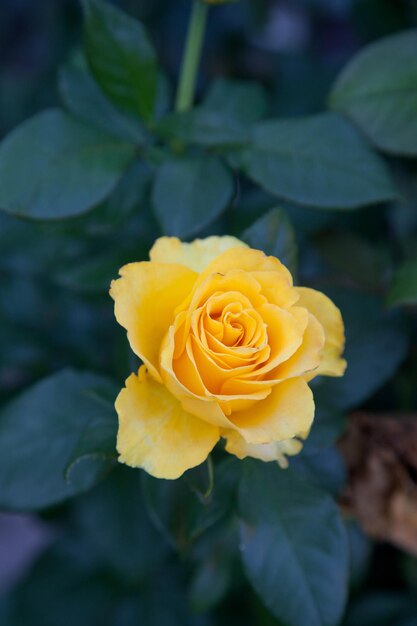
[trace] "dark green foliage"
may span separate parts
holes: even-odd
[[[415,304],[417,301],[417,260],[412,260],[407,262],[397,270],[394,276],[392,284],[388,293],[388,304],[393,305]]]
[[[157,90],[157,66],[155,54],[142,25],[108,3],[97,0],[82,0],[85,19],[85,33],[84,40],[86,56],[96,80],[111,100],[122,109],[147,121],[151,119],[153,115]]]
[[[297,249],[294,230],[290,222],[284,213],[278,209],[273,209],[252,224],[242,235],[242,239],[246,242],[253,248],[263,250],[265,254],[277,257],[291,272],[295,277],[297,268]]]
[[[84,124],[57,110],[51,110],[40,114],[23,124],[12,132],[0,146],[0,207],[13,215],[42,219],[52,219],[76,216],[92,208],[104,199],[112,190],[133,157],[134,149],[132,145]]]
[[[307,623],[312,626],[321,626],[337,624],[342,614],[346,598],[348,557],[345,531],[336,505],[329,496],[288,469],[284,472],[271,464],[257,464],[246,461],[239,492],[239,510],[242,546],[242,556],[248,578],[271,611],[285,623],[302,626]]]
[[[345,113],[354,120],[380,149],[391,153],[412,156],[417,156],[417,31],[413,30],[385,38],[362,51],[351,61],[338,78],[330,96],[330,103],[333,108]]]
[[[417,12],[413,2],[382,0],[301,0],[296,3],[238,2],[212,10],[195,105],[181,114],[172,108],[188,2],[83,0],[79,15],[71,2],[4,0],[1,53],[9,66],[0,76],[0,126],[6,133],[0,147],[0,509],[6,512],[36,512],[51,541],[8,593],[0,598],[0,626],[417,626],[416,559],[397,546],[381,546],[338,506],[350,477],[338,442],[350,426],[351,410],[416,414],[417,190]],[[146,260],[154,240],[162,235],[190,238],[227,234],[280,259],[292,272],[295,284],[323,290],[340,308],[345,322],[347,371],[342,379],[314,379],[315,421],[299,455],[289,458],[289,470],[254,460],[238,461],[218,445],[208,461],[175,481],[156,480],[140,470],[117,465],[117,418],[113,403],[127,376],[140,366],[114,318],[108,287],[124,263]],[[25,68],[19,42],[25,29],[34,33]],[[413,468],[400,468],[415,483]],[[42,66],[42,49],[49,60]]]
[[[152,197],[155,213],[164,230],[167,235],[174,235],[184,238],[195,234],[219,216],[226,207],[232,196],[233,190],[233,179],[231,174],[221,161],[211,156],[195,155],[189,158],[173,159],[163,162],[158,168],[154,182]]]
[[[115,458],[114,443],[117,422],[112,402],[115,389],[108,380],[94,374],[65,371],[43,380],[27,390],[4,407],[0,415],[0,506],[5,509],[20,510],[32,510],[52,505],[92,486],[101,475],[108,470]]]
[[[364,205],[390,200],[396,195],[386,167],[351,124],[339,116],[327,113],[319,116],[290,120],[269,121],[258,124],[254,129],[251,143],[243,159],[243,168],[247,175],[273,195],[305,205],[333,209],[354,209]]]
[[[337,379],[324,378],[318,392],[318,397],[343,410],[356,408],[374,393],[392,377],[406,356],[408,346],[406,325],[400,313],[386,310],[382,301],[376,297],[353,290],[336,290],[327,292],[342,310],[346,327],[346,356],[348,367],[343,378]]]

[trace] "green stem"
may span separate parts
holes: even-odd
[[[197,76],[201,53],[208,10],[208,5],[200,0],[194,0],[193,6],[190,19],[185,47],[182,63],[181,72],[176,101],[176,111],[184,111],[190,109],[193,103]]]

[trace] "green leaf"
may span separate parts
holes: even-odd
[[[240,81],[232,81],[221,78],[214,82],[201,106],[189,111],[171,114],[162,119],[157,125],[156,130],[166,141],[179,141],[184,143],[229,150],[234,147],[242,146],[248,143],[250,136],[248,125],[252,124],[263,116],[267,107],[266,96],[261,86],[255,83]]]
[[[109,581],[100,576],[91,562],[88,546],[81,545],[64,538],[43,552],[29,571],[10,594],[10,621],[6,626],[68,626],[76,623],[80,626],[103,624],[107,621],[108,615],[114,611],[115,594]]]
[[[273,464],[266,464],[246,461],[240,487],[239,508],[241,523],[242,557],[247,575],[251,583],[266,605],[276,617],[288,626],[337,626],[342,615],[346,598],[348,569],[348,556],[345,530],[336,504],[328,495],[299,476],[291,470],[281,470]]]
[[[238,146],[248,143],[249,137],[249,133],[244,125],[220,112],[197,108],[192,110],[178,113],[172,113],[161,120],[155,128],[156,132],[160,134],[164,139],[171,141],[176,141],[208,147],[219,147]]]
[[[115,234],[121,237],[121,224],[134,214],[141,213],[144,218],[144,208],[148,206],[147,202],[151,179],[150,172],[146,164],[140,161],[135,161],[126,171],[113,191],[104,201],[85,216],[71,222],[72,227],[81,226],[82,233],[94,237],[98,237]],[[116,252],[121,252],[123,247],[118,245]],[[136,234],[134,240],[136,246],[138,238]],[[146,229],[142,226],[141,231]],[[146,222],[150,222],[149,217]]]
[[[141,492],[141,472],[120,466],[110,476],[93,490],[75,501],[75,519],[83,537],[90,546],[101,564],[115,573],[123,579],[131,583],[145,580],[152,575],[169,553],[169,548],[161,539],[148,517]],[[96,522],[103,519],[103,523]]]
[[[70,113],[88,123],[103,129],[110,134],[114,134],[122,139],[144,145],[148,139],[145,129],[141,121],[117,109],[108,99],[92,77],[84,57],[79,55],[61,68],[59,75],[59,90],[63,103]]]
[[[222,600],[229,588],[232,576],[232,572],[227,559],[223,553],[216,555],[209,555],[206,561],[202,562],[200,566],[194,574],[191,585],[189,597],[190,606],[194,612],[203,612],[211,610]]]
[[[0,146],[0,207],[7,212],[17,216],[39,219],[52,219],[72,217],[84,213],[105,199],[110,193],[133,157],[134,146],[75,120],[59,110],[51,110],[39,114],[24,123],[9,134]]]
[[[68,533],[62,539],[42,554],[30,571],[11,593],[9,598],[8,622],[2,626],[88,626],[190,626],[195,623],[187,614],[185,600],[186,590],[181,569],[165,562],[156,575],[148,576],[145,583],[140,585],[118,580],[102,569],[96,559],[90,543]],[[95,518],[96,529],[106,526],[106,519]],[[144,534],[142,540],[153,538]]]
[[[191,580],[189,592],[189,602],[192,610],[196,612],[203,612],[211,610],[222,600],[235,581],[236,563],[238,552],[238,537],[236,521],[234,517],[225,520],[213,527],[200,538],[191,551],[190,560],[195,561],[196,566]]]
[[[237,468],[235,459],[228,459],[214,467],[214,484],[212,492],[206,496],[196,490],[194,482],[202,482],[201,474],[205,474],[203,480],[207,481],[207,468],[205,464],[195,469],[188,471],[182,479],[171,481],[156,479],[146,474],[142,476],[145,499],[149,514],[155,525],[170,545],[176,549],[184,550],[205,531],[227,515],[231,510],[234,500],[234,492],[237,480]]]
[[[158,84],[157,63],[154,51],[141,24],[110,4],[101,0],[82,0],[85,18],[84,48],[92,72],[99,85],[115,105],[127,112],[148,121],[153,117]]]
[[[345,356],[348,366],[343,377],[335,379],[325,378],[318,385],[314,391],[315,398],[318,404],[323,403],[344,410],[355,408],[370,397],[385,383],[391,378],[405,357],[408,347],[408,339],[402,316],[395,311],[387,312],[380,299],[374,296],[353,290],[334,289],[325,291],[341,310],[346,330],[346,345]]]
[[[390,272],[390,253],[388,248],[377,245],[354,233],[344,230],[339,231],[331,230],[318,238],[314,241],[321,255],[330,267],[331,271],[341,275],[341,281],[348,281],[355,285],[362,286],[371,291],[383,287]]]
[[[301,454],[317,452],[334,444],[342,435],[345,432],[347,424],[346,416],[340,411],[332,407],[327,406],[322,402],[320,397],[316,397],[316,406],[315,415],[312,427],[308,437],[304,443]]]
[[[370,572],[370,568],[372,563],[374,548],[374,543],[364,532],[358,523],[355,519],[350,519],[345,522],[348,538],[350,558],[350,588],[357,589],[361,587],[367,579]]]
[[[234,80],[219,78],[212,83],[201,107],[209,111],[220,113],[223,117],[227,118],[231,121],[240,122],[244,124],[252,124],[260,119],[266,114],[268,106],[267,95],[261,85],[255,82]]]
[[[295,275],[297,268],[297,247],[295,233],[291,223],[286,216],[284,212],[279,209],[273,209],[254,222],[242,235],[242,239],[253,248],[263,250],[265,254],[275,256]]]
[[[369,147],[358,131],[346,120],[335,114],[324,114],[304,118],[270,121],[258,124],[254,129],[252,143],[243,158],[243,168],[247,175],[269,192],[279,197],[312,207],[335,209],[355,209],[365,205],[389,200],[395,197],[396,193],[384,163]]]
[[[12,510],[34,510],[53,505],[91,487],[111,466],[115,458],[115,447],[117,423],[113,405],[116,390],[108,380],[95,374],[64,371],[53,375],[32,386],[9,403],[0,413],[0,507]],[[71,480],[75,466],[78,470]],[[65,474],[69,474],[69,480],[65,480]]]
[[[59,269],[54,275],[55,279],[57,283],[67,288],[81,293],[90,294],[102,293],[108,291],[112,278],[117,277],[118,270],[125,262],[121,256],[110,254],[106,251],[96,255],[89,255],[79,261],[73,261],[66,265],[63,269]]]
[[[417,154],[417,29],[392,35],[373,44],[358,53],[342,72],[335,84],[330,96],[331,107],[348,115],[370,138],[379,149],[392,153],[413,156]]]
[[[417,259],[413,259],[405,263],[398,269],[394,275],[393,281],[387,296],[387,301],[389,305],[413,305],[417,303]]]
[[[195,157],[172,159],[164,162],[157,171],[155,176],[152,197],[155,213],[163,228],[165,234],[186,237],[194,234],[209,224],[222,213],[231,199],[233,192],[233,179],[228,169],[223,165],[221,161],[211,156],[193,156]]]
[[[316,452],[311,453],[307,451],[296,456],[290,459],[290,465],[292,469],[323,489],[336,497],[339,496],[346,483],[347,477],[346,468],[341,455],[335,447],[329,447]]]

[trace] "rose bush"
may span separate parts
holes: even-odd
[[[174,479],[190,468],[202,463],[221,437],[226,438],[226,450],[240,458],[249,456],[286,465],[286,455],[295,455],[302,447],[300,440],[307,437],[314,417],[314,400],[308,381],[319,375],[342,376],[347,363],[341,356],[344,346],[344,328],[340,311],[324,294],[312,289],[294,286],[291,274],[278,259],[248,247],[234,237],[213,237],[188,243],[165,237],[157,240],[150,253],[150,262],[130,263],[120,270],[120,278],[112,282],[111,289],[117,321],[127,330],[131,348],[144,362],[137,375],[131,374],[116,401],[119,424],[117,447],[120,461],[134,467],[141,467],[156,477]]]

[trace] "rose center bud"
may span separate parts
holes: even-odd
[[[234,379],[240,375],[257,377],[257,369],[267,362],[271,352],[268,339],[267,324],[260,313],[253,305],[251,299],[239,292],[215,291],[191,313],[191,322],[188,337],[183,335],[183,350],[178,352],[173,364],[178,379],[189,389],[202,395],[230,395],[226,388],[229,379]]]

